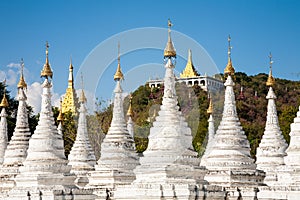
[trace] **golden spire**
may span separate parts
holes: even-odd
[[[170,20],[169,18],[168,20],[168,41],[164,50],[164,58],[165,58],[169,57],[167,58],[175,57],[176,59],[176,51],[173,44],[171,37],[171,28],[173,25]]]
[[[272,56],[271,51],[269,55],[270,63],[269,61],[270,67],[269,75],[267,80],[266,85],[271,87],[275,84],[275,80],[272,74],[272,62],[273,64]]]
[[[231,43],[231,38],[229,34],[228,39],[228,62],[226,67],[224,71],[224,75],[232,75],[230,76],[234,75],[235,71],[234,67],[232,66],[231,55],[231,51],[232,47],[230,41]]]
[[[49,45],[47,41],[46,44],[46,60],[43,68],[41,72],[41,77],[49,78],[47,77],[49,76],[52,80],[53,73],[50,66],[48,58],[48,51]]]
[[[87,101],[86,97],[84,93],[84,87],[83,76],[81,72],[81,85],[82,89],[81,90],[81,94],[79,98],[79,102],[84,103]]]
[[[199,75],[194,67],[192,60],[192,53],[191,49],[189,49],[188,54],[188,60],[185,68],[184,71],[180,74],[180,78],[186,78],[199,76]]]
[[[3,96],[2,100],[0,104],[0,107],[8,107],[9,106],[6,96],[6,79],[5,79],[2,84],[3,84],[4,88]]]
[[[209,114],[212,114],[213,112],[213,107],[212,98],[210,98],[210,101],[209,106],[207,110],[208,115]]]
[[[114,76],[114,80],[116,81],[125,79],[124,78],[123,73],[122,74],[120,63],[120,43],[118,43],[118,63],[117,70]]]
[[[24,79],[23,70],[24,72],[24,62],[22,57],[21,62],[21,73],[19,83],[17,85],[18,90],[19,88],[26,89],[27,87],[27,85]]]
[[[131,93],[129,99],[130,99],[129,103],[129,107],[127,112],[127,116],[128,116],[132,117],[133,115],[132,105],[132,101],[133,97]]]
[[[62,123],[63,119],[62,108],[62,100],[60,100],[60,107],[59,114],[57,118],[57,121],[61,121]]]
[[[74,88],[73,74],[73,70],[72,59],[70,56],[69,74],[68,83],[68,88]]]

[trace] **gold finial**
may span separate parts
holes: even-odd
[[[60,99],[60,107],[59,114],[57,118],[57,122],[58,121],[62,122],[63,120],[62,107],[62,99]]]
[[[210,96],[210,101],[209,106],[207,110],[208,115],[209,114],[212,114],[213,112],[213,106],[212,99]]]
[[[173,25],[170,20],[169,18],[168,21],[168,41],[166,46],[164,50],[164,58],[169,58],[173,57],[176,58],[176,51],[173,44],[171,37],[171,28]]]
[[[22,57],[21,62],[21,70],[19,83],[17,84],[17,88],[21,88],[26,89],[27,87],[27,85],[24,79],[24,73],[23,75],[24,67],[24,62]]]
[[[84,85],[83,76],[81,72],[81,85],[82,89],[81,90],[81,94],[79,100],[80,103],[84,103],[87,102],[86,95],[85,97],[84,90]]]
[[[229,34],[228,39],[228,62],[226,68],[224,70],[224,74],[227,75],[232,75],[230,76],[234,75],[235,71],[235,70],[232,64],[231,57],[231,48],[232,50],[231,42],[231,38]]]
[[[270,67],[269,65],[270,69],[269,74],[266,84],[266,85],[272,87],[275,83],[275,79],[272,74],[272,65],[273,63],[271,51],[269,55],[270,63],[269,61]]]
[[[0,102],[0,107],[8,107],[9,106],[6,96],[6,79],[4,79],[3,83],[2,83],[4,87],[3,97],[1,103]]]
[[[72,70],[73,70],[72,59],[71,55],[70,58],[70,62],[69,69]]]
[[[124,78],[123,74],[121,70],[120,61],[120,43],[118,43],[118,63],[117,70],[114,76],[114,80],[116,81],[123,80]]]
[[[46,44],[46,60],[43,68],[41,72],[41,77],[45,77],[46,78],[50,77],[52,80],[53,73],[50,66],[48,57],[48,53],[49,45],[47,41]]]
[[[129,107],[127,112],[127,116],[128,116],[132,117],[133,115],[132,105],[132,101],[133,97],[131,92],[130,95],[129,100],[130,98],[129,103]]]

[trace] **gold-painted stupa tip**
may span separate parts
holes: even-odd
[[[235,70],[232,64],[231,55],[231,48],[232,50],[231,42],[231,38],[229,34],[228,39],[228,62],[225,69],[224,68],[224,73],[225,75],[229,75],[233,76],[235,72]]]
[[[27,88],[27,85],[24,79],[23,75],[21,75],[20,78],[18,85],[17,83],[17,88],[23,88],[23,89]]]
[[[85,95],[84,90],[83,91],[82,89],[81,94],[79,98],[79,102],[81,103],[83,103],[87,102],[87,99]]]
[[[173,25],[169,19],[168,22],[168,41],[164,50],[164,58],[169,58],[173,57],[176,58],[176,51],[173,44],[171,37],[171,28]]]
[[[62,111],[60,111],[58,117],[57,116],[57,121],[63,121],[63,116]]]
[[[2,100],[0,104],[0,107],[8,107],[9,106],[8,101],[5,94],[4,93]]]
[[[225,69],[224,70],[224,74],[227,75],[232,75],[230,76],[234,75],[235,71],[235,70],[232,64],[231,57],[230,59],[229,57],[228,62]]]
[[[23,73],[24,67],[24,62],[22,58],[21,61],[21,73],[20,71],[21,76],[20,74],[20,79],[17,85],[17,88],[23,88],[23,89],[27,88],[27,85],[25,81]]]
[[[69,69],[72,70],[73,70],[72,59],[70,57],[70,62]]]
[[[45,77],[46,78],[50,77],[52,80],[53,74],[53,73],[50,66],[48,58],[48,50],[49,46],[47,41],[46,46],[46,59],[45,63],[41,72],[41,77]]]
[[[62,107],[62,100],[60,100],[60,107],[59,114],[57,118],[57,121],[63,121]]]
[[[270,52],[269,56],[270,62],[269,61],[270,67],[270,69],[268,78],[266,84],[266,86],[270,86],[270,87],[274,85],[275,83],[275,79],[272,74],[272,66],[273,62],[272,58],[272,54]]]
[[[121,70],[120,63],[118,63],[118,65],[116,73],[114,75],[114,79],[115,81],[119,80],[123,80],[124,78],[124,76]]]
[[[210,99],[210,103],[208,108],[207,111],[208,114],[212,114],[213,112],[213,106],[212,99]]]
[[[127,113],[127,117],[128,116],[132,117],[133,116],[132,103],[132,97],[133,99],[132,95],[130,95],[130,99],[129,106]]]

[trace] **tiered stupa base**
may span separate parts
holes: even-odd
[[[135,187],[122,186],[118,186],[115,194],[111,199],[140,199],[147,200],[162,199],[166,200],[168,199],[172,200],[176,199],[189,200],[200,200],[204,199],[209,200],[224,200],[226,193],[222,189],[222,187],[216,186],[212,186],[199,184],[195,184],[179,183],[177,180],[175,184],[167,183],[158,184],[153,183],[149,184],[143,183],[134,183],[133,186]]]

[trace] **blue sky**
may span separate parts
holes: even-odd
[[[242,0],[224,1],[220,0],[204,1],[200,0],[180,1],[144,1],[138,0],[124,1],[64,0],[44,1],[30,0],[26,1],[2,0],[0,4],[0,25],[1,29],[0,40],[0,79],[5,75],[10,80],[9,89],[13,91],[16,86],[14,76],[18,75],[17,63],[24,57],[26,79],[29,85],[41,81],[39,74],[45,59],[45,41],[49,41],[50,46],[49,53],[50,63],[54,73],[54,92],[59,96],[64,93],[67,86],[68,69],[70,56],[72,56],[75,77],[95,51],[104,53],[93,58],[97,60],[95,64],[102,65],[101,61],[111,56],[110,62],[106,62],[104,66],[88,66],[87,71],[83,71],[85,79],[89,80],[89,74],[101,68],[106,68],[101,75],[95,82],[95,95],[105,100],[111,99],[114,86],[112,77],[116,67],[117,49],[117,41],[121,42],[121,63],[123,71],[130,79],[125,78],[124,85],[128,82],[132,83],[130,87],[123,89],[128,92],[144,82],[145,76],[139,74],[145,74],[149,77],[162,76],[163,68],[163,49],[167,39],[166,23],[169,17],[173,23],[173,41],[178,52],[181,51],[176,67],[179,73],[184,67],[187,54],[188,45],[182,45],[180,34],[195,41],[205,55],[193,49],[193,59],[198,71],[202,74],[209,72],[210,64],[215,64],[218,70],[222,72],[227,62],[227,37],[230,33],[232,40],[232,58],[236,71],[241,71],[251,75],[263,72],[268,73],[268,53],[272,52],[274,61],[273,68],[274,76],[297,81],[300,77],[299,59],[300,53],[300,1],[294,0],[278,0],[250,1]],[[153,41],[153,46],[144,46],[141,40],[139,50],[128,48],[134,46],[135,40],[127,38],[126,33],[137,29],[141,29],[145,32],[132,38]],[[161,32],[156,38],[150,34],[149,26]],[[204,61],[208,56],[213,62],[209,64]],[[165,30],[165,38],[160,36]],[[99,51],[104,45],[105,49]],[[160,44],[162,49],[157,49]]]

